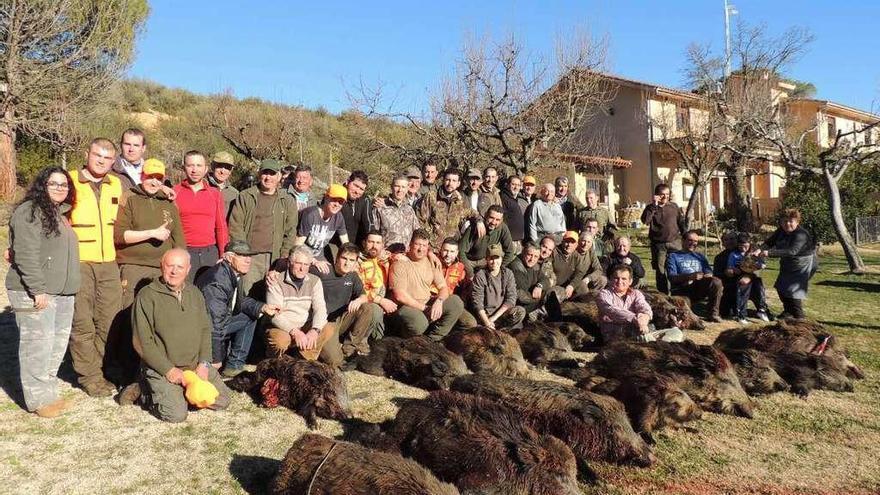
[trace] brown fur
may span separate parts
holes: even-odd
[[[676,326],[682,329],[695,330],[701,330],[705,329],[705,325],[701,319],[692,311],[689,299],[681,296],[670,296],[662,293],[654,289],[646,289],[642,291],[654,314],[653,322],[657,328],[668,328]]]
[[[774,367],[775,365],[767,355],[759,351],[749,349],[745,350],[735,349],[721,349],[733,365],[736,373],[743,387],[749,395],[756,396],[789,390],[789,384],[779,375]]]
[[[528,372],[528,366],[523,356],[519,343],[510,335],[501,331],[479,326],[468,329],[454,331],[444,339],[445,346],[452,352],[461,356],[469,369],[475,372],[484,371],[506,376],[525,376]]]
[[[429,469],[441,480],[455,484],[464,493],[477,493],[491,495],[534,495],[580,494],[576,479],[576,462],[571,450],[556,437],[540,434],[525,424],[513,410],[492,401],[464,394],[446,391],[434,391],[427,399],[408,401],[401,408],[393,421],[385,425],[377,443],[386,449],[397,450],[403,455],[412,458]]]
[[[615,343],[605,348],[588,366],[595,374],[623,381],[634,374],[649,372],[655,372],[670,378],[698,404],[705,410],[752,418],[755,405],[743,389],[731,364],[724,354],[711,346],[703,346],[687,341],[682,343],[654,342],[648,344],[624,342]]]
[[[516,410],[520,418],[539,432],[553,435],[563,440],[581,461],[595,460],[643,466],[650,466],[655,460],[650,448],[640,436],[636,434],[629,422],[621,404],[613,398],[581,390],[571,386],[555,382],[501,377],[488,374],[477,374],[456,378],[451,389],[495,400]]]
[[[271,482],[270,493],[275,495],[307,493],[311,484],[311,495],[422,495],[427,494],[456,495],[460,492],[452,485],[440,482],[432,473],[417,463],[396,454],[371,450],[352,443],[334,440],[315,434],[306,434],[293,444],[283,459],[278,473]]]
[[[854,388],[853,382],[847,374],[847,369],[840,360],[830,356],[799,352],[779,353],[774,358],[774,364],[779,373],[791,386],[792,393],[804,397],[808,395],[812,390],[817,389],[844,392],[852,392]]]
[[[550,326],[558,329],[566,338],[574,351],[584,351],[593,344],[593,339],[577,324],[570,322],[554,322],[552,323],[544,323]]]
[[[321,362],[296,359],[287,355],[264,360],[258,364],[255,372],[243,372],[227,383],[233,390],[255,394],[260,394],[260,388],[267,379],[275,379],[278,384],[277,396],[279,405],[289,408],[305,418],[307,426],[311,429],[317,428],[316,416],[340,420],[347,419],[350,415],[349,399],[344,376],[340,371]]]
[[[545,365],[550,361],[561,359],[568,357],[572,351],[571,345],[567,338],[556,327],[537,322],[524,324],[523,328],[510,331],[519,344],[526,360],[537,365]]]
[[[687,422],[702,418],[702,409],[670,378],[654,373],[632,374],[623,380],[599,380],[588,378],[576,384],[578,388],[612,396],[623,404],[636,432],[649,434],[665,427],[678,427]]]
[[[828,342],[823,355],[838,362],[835,366],[845,369],[848,377],[855,379],[860,379],[864,377],[864,372],[856,365],[850,361],[845,351],[834,336],[823,326],[818,323],[804,320],[784,319],[776,322],[772,325],[730,329],[723,332],[716,338],[715,345],[725,349],[753,349],[773,355],[788,352],[798,352],[809,353],[813,351],[815,347],[828,337]]]
[[[414,386],[428,390],[447,389],[454,377],[468,373],[467,367],[461,357],[449,351],[441,344],[423,336],[404,339],[393,337],[386,337],[372,344],[370,355],[357,357],[356,368],[362,372],[378,376],[384,376]]]

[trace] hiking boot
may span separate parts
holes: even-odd
[[[53,418],[59,416],[63,411],[69,407],[69,404],[63,399],[58,399],[51,403],[36,409],[33,413],[42,418]]]
[[[244,368],[233,368],[225,367],[220,374],[225,378],[233,378],[235,377],[244,371]]]
[[[719,314],[714,314],[709,316],[706,320],[707,321],[715,323],[720,323],[724,321]]]
[[[134,382],[125,387],[118,395],[117,400],[120,406],[127,406],[136,404],[141,395],[141,390],[139,382]]]
[[[81,384],[82,389],[91,397],[98,398],[112,396],[116,391],[115,386],[105,380],[103,380],[96,382],[89,382]]]

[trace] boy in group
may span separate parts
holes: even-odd
[[[514,276],[511,270],[503,266],[502,260],[504,253],[499,244],[494,244],[488,247],[485,269],[479,271],[474,277],[471,301],[472,310],[476,313],[479,322],[491,329],[498,327],[513,327],[520,325],[526,314],[525,308],[516,305],[517,297],[517,288]]]
[[[725,273],[728,277],[736,278],[736,299],[735,316],[740,324],[748,324],[746,307],[749,300],[753,301],[757,310],[757,317],[763,321],[770,321],[763,281],[757,274],[757,270],[764,268],[763,260],[755,262],[746,258],[751,255],[751,242],[748,233],[742,233],[737,236],[736,249],[729,254],[727,266]]]
[[[349,242],[344,219],[341,210],[347,198],[347,189],[339,184],[331,184],[327,191],[321,204],[301,210],[299,224],[297,228],[297,236],[294,242],[294,246],[305,246],[311,250],[314,258],[313,263],[319,272],[323,274],[329,274],[331,270],[331,264],[328,260],[325,249],[337,235],[340,244],[344,244]]]

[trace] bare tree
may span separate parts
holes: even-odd
[[[70,127],[66,117],[99,99],[108,87],[121,76],[132,60],[134,41],[148,13],[146,0],[66,0],[44,1],[8,0],[0,3],[0,199],[9,200],[14,193],[17,162],[15,144],[17,134],[23,132],[36,137],[55,141],[66,140]]]
[[[788,169],[796,173],[811,173],[823,178],[823,183],[828,193],[828,201],[834,229],[846,257],[850,270],[854,273],[864,273],[865,266],[843,217],[839,182],[849,168],[856,165],[865,164],[880,165],[880,146],[878,146],[876,129],[880,128],[880,119],[845,132],[839,129],[834,136],[828,136],[828,141],[824,146],[819,141],[818,126],[824,123],[816,121],[815,125],[805,130],[792,129],[784,118],[780,116],[769,120],[753,119],[744,123],[757,135],[768,143]]]
[[[753,230],[752,200],[748,186],[748,177],[755,172],[756,164],[769,159],[762,136],[755,134],[753,126],[746,124],[754,120],[768,121],[777,117],[779,105],[787,96],[780,88],[781,77],[804,52],[814,37],[803,28],[791,28],[777,38],[768,36],[766,26],[750,26],[739,22],[734,38],[733,55],[739,65],[732,75],[726,76],[724,72],[726,61],[711,51],[708,46],[692,45],[688,50],[688,62],[684,72],[689,84],[697,93],[705,95],[711,102],[709,106],[712,113],[717,112],[718,117],[709,120],[724,124],[724,131],[716,135],[720,141],[709,144],[725,159],[720,165],[727,173],[727,178],[733,182],[733,206],[739,230],[748,231]]]
[[[602,152],[599,145],[607,142],[604,138],[590,139],[577,133],[613,99],[615,88],[601,77],[606,58],[606,41],[578,36],[558,42],[554,62],[527,54],[522,46],[512,37],[498,44],[470,43],[463,49],[462,58],[431,99],[430,114],[427,118],[380,108],[381,90],[369,91],[362,88],[353,103],[369,115],[382,115],[405,123],[414,136],[406,143],[377,140],[378,145],[408,158],[432,159],[462,166],[493,164],[523,173],[557,152],[588,154]]]

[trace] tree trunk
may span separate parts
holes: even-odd
[[[15,131],[12,127],[5,123],[0,123],[0,201],[7,202],[13,202],[15,193],[17,161],[15,146]]]
[[[860,274],[865,272],[865,265],[859,253],[854,240],[850,234],[844,220],[842,212],[842,206],[838,182],[836,178],[827,170],[824,171],[825,186],[829,193],[829,204],[834,228],[847,260],[850,269],[852,273]]]
[[[700,202],[704,185],[699,180],[695,180],[685,213],[685,220],[686,230],[693,228],[694,214],[698,203]]]
[[[737,230],[741,232],[750,232],[754,230],[754,220],[751,205],[751,195],[749,194],[748,181],[745,164],[740,159],[736,159],[728,168],[727,178],[733,182],[732,195],[732,205],[734,216],[736,220]]]

